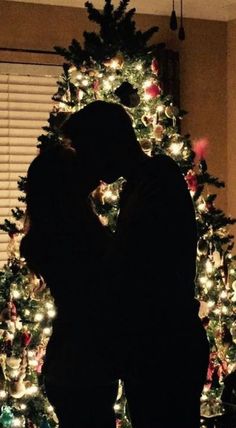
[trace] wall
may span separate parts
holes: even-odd
[[[227,98],[228,103],[227,107],[228,117],[228,131],[227,136],[228,148],[227,171],[228,195],[228,211],[232,216],[236,218],[236,72],[236,20],[228,22],[228,67],[227,84],[228,88],[227,92],[228,96]],[[236,237],[236,225],[231,228],[233,232]]]
[[[186,39],[185,43],[178,41],[177,34],[169,31],[169,19],[165,17],[158,17],[151,15],[136,15],[137,28],[146,29],[153,25],[159,25],[161,31],[153,38],[154,42],[165,42],[168,47],[179,51],[181,70],[180,76],[181,86],[181,106],[188,111],[189,115],[184,119],[182,130],[191,134],[193,138],[207,135],[210,139],[209,170],[221,179],[227,180],[227,107],[227,100],[226,96],[227,82],[226,70],[227,64],[227,24],[223,22],[185,19]],[[82,34],[85,29],[89,31],[95,27],[88,21],[85,10],[77,8],[51,6],[0,0],[1,14],[0,47],[11,49],[26,49],[48,51],[52,51],[54,44],[67,47],[73,37],[82,41]],[[12,51],[0,50],[0,61],[40,62],[47,64],[59,64],[62,59],[51,53],[26,53],[18,51]],[[219,191],[218,204],[227,211],[227,195],[226,191]],[[234,185],[229,182],[231,187]]]

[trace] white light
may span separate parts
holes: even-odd
[[[35,385],[31,385],[33,386],[29,386],[26,390],[26,393],[30,395],[36,394],[38,391],[38,387]]]
[[[207,273],[212,273],[213,271],[213,266],[212,262],[208,259],[206,262],[206,269]]]
[[[210,308],[214,307],[215,303],[214,301],[208,301],[207,304],[209,308]]]
[[[114,407],[113,407],[115,411],[121,410],[120,409],[120,405],[119,404],[115,404]]]
[[[146,80],[143,84],[143,88],[145,89],[149,87],[153,84],[153,82],[150,78],[149,80]]]
[[[116,76],[115,75],[111,75],[107,78],[112,82],[115,80]]]
[[[54,411],[54,410],[53,406],[49,405],[47,408],[47,412],[50,413]]]
[[[177,155],[181,152],[182,146],[181,144],[177,143],[172,143],[170,146],[170,150],[173,155]]]
[[[13,290],[12,293],[11,293],[14,299],[18,299],[20,296],[21,295],[19,291],[17,290]]]
[[[228,308],[225,306],[222,307],[222,312],[225,314],[229,313],[228,312]]]
[[[208,278],[205,276],[203,276],[199,278],[199,282],[202,284],[206,284]]]
[[[34,357],[35,353],[35,352],[31,350],[29,351],[28,352],[28,357],[30,358]]]
[[[164,106],[162,105],[158,105],[156,110],[157,110],[158,113],[160,113],[164,111]]]
[[[47,312],[47,313],[50,318],[51,318],[55,317],[56,313],[57,312],[53,309],[52,309]]]
[[[218,308],[217,307],[214,311],[215,314],[218,315],[220,314],[220,309]]]
[[[135,68],[137,68],[135,69],[139,71],[142,70],[143,67],[142,64],[138,63],[140,64],[137,64]]]
[[[143,95],[144,100],[147,101],[151,99],[152,98],[151,95],[150,95],[146,93]]]
[[[5,390],[0,390],[0,399],[5,398],[7,394]]]
[[[104,80],[103,82],[103,86],[106,91],[107,89],[107,91],[111,89],[112,87],[111,82],[110,84],[109,80]]]
[[[211,289],[213,285],[214,284],[212,280],[208,279],[210,280],[207,280],[206,284],[206,288],[209,289]]]
[[[37,323],[38,322],[42,321],[44,317],[43,314],[39,313],[36,313],[34,319]]]
[[[229,273],[232,275],[236,274],[235,273],[235,269],[230,269]]]
[[[51,335],[51,330],[52,332],[51,328],[47,327],[46,326],[43,330],[44,335],[49,336]]]
[[[37,367],[38,365],[38,361],[34,359],[30,360],[29,361],[29,365],[32,367]]]
[[[208,398],[206,394],[202,394],[201,399],[201,401],[206,401]]]
[[[54,306],[53,303],[50,302],[46,302],[45,307],[48,309],[54,308],[52,307]]]
[[[205,203],[203,202],[199,204],[198,203],[198,207],[197,205],[199,211],[204,211],[206,207]]]
[[[12,427],[20,427],[21,425],[21,419],[17,418],[14,418],[12,422]]]
[[[224,290],[220,293],[220,297],[224,299],[227,298],[227,294],[228,295],[226,291]]]
[[[78,73],[76,77],[77,80],[81,80],[83,76],[81,73]]]
[[[89,84],[89,80],[85,79],[83,79],[81,83],[82,83],[83,86],[88,86]]]
[[[26,410],[27,407],[26,404],[22,403],[20,406],[21,410]]]
[[[26,316],[30,315],[30,311],[28,309],[24,309],[26,310],[24,311]]]

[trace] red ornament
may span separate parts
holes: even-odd
[[[25,331],[22,333],[21,340],[21,346],[23,347],[27,347],[29,344],[31,340],[31,333],[27,331]]]
[[[154,74],[158,74],[159,70],[159,65],[157,59],[153,58],[151,65],[151,69]]]
[[[160,95],[161,93],[161,88],[155,83],[154,83],[149,86],[145,88],[145,94],[149,96],[150,98],[154,98]]]
[[[209,140],[205,137],[203,138],[199,138],[201,139],[194,140],[193,145],[193,151],[195,152],[197,159],[201,160],[200,161],[205,159],[207,153],[209,142]]]
[[[187,181],[188,189],[191,191],[195,192],[197,190],[198,186],[197,176],[193,170],[189,170],[185,177],[186,183]]]

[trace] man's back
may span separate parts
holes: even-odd
[[[160,155],[153,158],[148,158],[142,162],[127,182],[121,197],[120,212],[112,257],[112,262],[115,276],[113,283],[115,297],[121,308],[123,320],[127,319],[128,326],[135,329],[140,328],[149,328],[158,321],[173,322],[173,317],[180,320],[180,312],[186,317],[186,310],[190,313],[197,312],[194,308],[194,288],[195,266],[197,236],[194,209],[187,186],[178,166],[170,157]]]

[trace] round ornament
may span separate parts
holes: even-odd
[[[165,113],[168,118],[173,119],[175,117],[177,117],[179,111],[177,107],[176,106],[170,105],[165,108]]]

